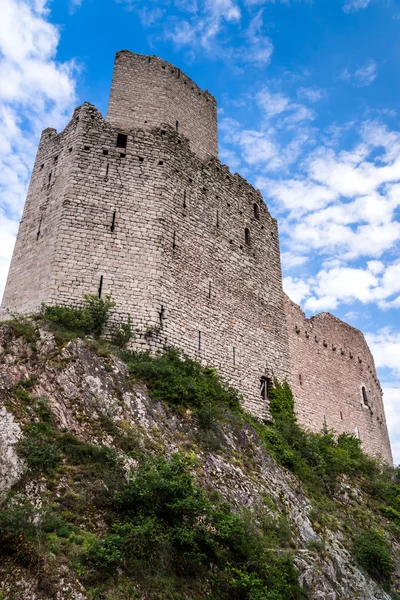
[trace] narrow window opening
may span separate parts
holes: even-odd
[[[179,129],[179,122],[177,119],[176,124],[176,131],[180,130]]]
[[[199,329],[198,334],[198,348],[199,352],[201,351],[202,339],[201,331]]]
[[[254,203],[253,206],[254,218],[258,220],[260,220],[260,208],[258,204],[256,203]]]
[[[125,134],[120,134],[120,132],[117,136],[117,140],[116,145],[117,148],[126,148],[127,142],[127,137],[129,137]]]
[[[108,177],[109,171],[109,164],[108,162],[106,168],[106,172],[105,179],[109,178]]]
[[[100,299],[102,295],[103,279],[103,274],[100,278],[100,281],[98,291],[98,296]]]
[[[147,61],[148,64],[152,63],[151,62],[151,58],[149,57]]]
[[[176,247],[176,233],[174,230],[173,235],[173,239],[172,248],[175,249]]]
[[[116,212],[115,210],[113,213],[111,228],[110,228],[112,233],[113,232],[115,228]]]
[[[219,228],[219,212],[217,209],[216,218],[216,227]]]
[[[264,376],[263,375],[260,379],[260,394],[262,398],[266,401],[269,400],[270,394],[271,391],[273,387],[273,383],[271,378]]]
[[[186,209],[186,190],[184,190],[184,195],[183,204],[183,208]]]
[[[369,403],[367,394],[366,390],[364,386],[362,386],[362,398],[363,404],[365,407],[369,407]]]
[[[245,228],[245,242],[247,246],[250,246],[251,244],[250,232],[248,228]]]
[[[69,149],[70,154],[71,153],[73,149],[71,146]]]
[[[160,327],[162,330],[164,322],[165,309],[163,305],[162,304],[159,313],[159,321]]]
[[[57,162],[58,158],[58,156],[55,156],[54,158],[54,162]]]
[[[110,152],[106,149],[103,149],[103,155],[108,155],[109,153]]]
[[[237,348],[233,347],[232,352],[233,365],[236,365],[236,349]]]
[[[143,162],[144,160],[144,158],[139,156],[139,162]]]
[[[179,68],[177,71],[177,76],[179,79],[181,75],[181,71]]]
[[[208,297],[210,299],[211,299],[212,291],[212,283],[213,282],[209,281]]]
[[[41,232],[41,227],[43,216],[41,216],[40,219],[37,233],[36,240],[38,240],[40,236]]]
[[[163,165],[164,164],[162,160],[160,160],[158,164],[161,165]]]
[[[340,417],[342,421],[343,419],[343,414],[341,410],[340,412]]]
[[[44,164],[43,163],[40,167],[40,171],[41,170],[44,168]]]
[[[120,153],[120,158],[125,158],[126,156],[126,154],[124,153]]]
[[[48,185],[49,185],[51,184],[52,172],[50,172],[48,178]]]

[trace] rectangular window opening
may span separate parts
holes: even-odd
[[[103,155],[108,155],[109,153],[110,152],[106,149],[103,149]]]
[[[199,352],[201,351],[202,341],[202,337],[200,329],[198,332],[198,348]]]
[[[98,296],[100,299],[102,295],[103,281],[103,275],[101,275],[100,280],[98,291]]]
[[[173,235],[173,239],[172,248],[175,249],[176,247],[176,232],[174,231]]]
[[[48,178],[48,185],[49,185],[51,184],[52,172],[50,172]]]
[[[177,119],[176,124],[176,131],[180,130],[179,129],[179,122]]]
[[[116,212],[115,210],[113,213],[111,228],[111,232],[113,232],[115,228]]]
[[[234,346],[232,350],[232,355],[233,365],[236,365],[236,349]]]
[[[262,376],[260,379],[260,394],[263,399],[263,400],[267,401],[270,397],[270,393],[273,387],[273,383],[272,379],[266,376]]]
[[[212,293],[212,283],[210,280],[209,285],[208,294],[208,298],[211,299]]]
[[[107,163],[106,169],[106,173],[105,177],[106,181],[108,179],[109,169],[109,163]]]
[[[116,147],[119,148],[126,148],[128,135],[124,134],[118,134],[117,137]]]

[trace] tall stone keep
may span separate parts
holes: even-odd
[[[150,57],[124,51],[117,53],[106,121],[93,105],[86,103],[79,107],[62,133],[46,128],[41,137],[0,312],[3,318],[12,312],[35,312],[42,303],[81,305],[84,294],[111,295],[116,303],[115,322],[126,321],[130,315],[135,333],[132,348],[156,350],[172,344],[203,363],[216,367],[223,378],[242,392],[245,408],[261,418],[268,416],[268,394],[275,377],[296,383],[297,371],[305,371],[296,330],[301,319],[292,312],[283,295],[277,222],[270,214],[259,191],[219,162],[217,148],[217,109],[215,99],[174,66],[154,56]],[[372,402],[382,420],[361,428],[361,438],[367,451],[391,460],[381,394],[375,390]],[[314,377],[305,394],[295,387],[296,409],[301,421],[318,430],[323,426],[318,410],[309,418],[309,412],[320,397],[319,382]],[[367,415],[360,401],[365,375],[356,371],[352,391],[346,401],[352,406],[350,422],[342,428],[354,433],[354,423]],[[330,372],[338,369],[337,362],[326,359],[323,386],[328,385]],[[325,403],[328,420],[337,408]],[[311,359],[306,368],[315,368]]]

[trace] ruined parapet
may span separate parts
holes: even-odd
[[[363,335],[360,331],[328,313],[322,313],[307,319],[300,307],[285,296],[285,308],[289,339],[291,370],[290,383],[294,394],[296,411],[301,424],[313,431],[320,431],[324,428],[332,429],[339,433],[347,432],[359,437],[366,451],[391,463],[392,458],[386,423],[381,387],[376,372],[373,358]]]
[[[112,84],[107,116],[107,121],[123,130],[129,130],[135,128],[151,129],[164,123],[169,125],[187,138],[194,153],[204,160],[218,155],[217,107],[215,98],[207,91],[202,90],[178,68],[155,56],[146,56],[123,50],[116,54]]]

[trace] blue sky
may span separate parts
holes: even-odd
[[[156,54],[180,67],[202,87],[208,89],[219,100],[220,159],[260,189],[273,215],[279,219],[285,290],[309,315],[327,310],[363,330],[372,348],[384,390],[386,408],[396,462],[400,462],[400,133],[399,122],[400,74],[400,0],[146,0],[2,0],[0,31],[0,296],[3,288],[40,131],[50,125],[62,130],[76,105],[89,100],[105,114],[115,51],[126,48],[139,53]]]

